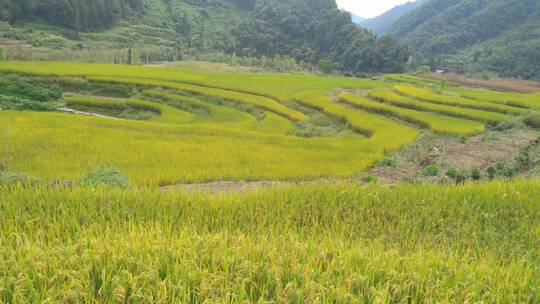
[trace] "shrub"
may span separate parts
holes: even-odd
[[[395,167],[397,163],[395,159],[393,157],[387,156],[380,160],[375,163],[375,166],[380,167]]]
[[[478,168],[473,168],[471,171],[471,177],[474,181],[478,181],[482,179],[482,174],[480,169]]]
[[[447,176],[451,178],[456,179],[459,173],[459,171],[453,166],[449,166],[447,170],[446,175]]]
[[[439,168],[437,165],[433,164],[426,166],[423,170],[423,175],[426,176],[437,176],[439,172]]]
[[[526,117],[524,121],[527,126],[537,129],[540,129],[540,113],[534,113],[536,114],[532,114]]]
[[[464,173],[460,172],[459,172],[456,177],[455,180],[457,185],[458,184],[462,184],[466,182],[467,181],[467,177]]]
[[[59,90],[55,89],[47,88],[31,83],[25,82],[17,82],[7,86],[3,91],[4,96],[5,95],[22,97],[30,100],[42,102],[56,101],[62,98],[62,94]]]
[[[497,175],[497,169],[493,166],[489,166],[486,171],[487,173],[488,178],[491,180],[495,179]]]
[[[378,179],[375,175],[368,173],[369,174],[364,174],[361,179],[362,179],[363,182],[370,183],[375,183],[379,180]]]
[[[116,187],[125,188],[129,187],[130,183],[128,177],[122,174],[116,167],[112,166],[104,165],[91,170],[85,175],[81,181],[81,184],[89,186],[94,186],[104,185]]]

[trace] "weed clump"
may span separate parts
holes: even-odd
[[[446,175],[447,176],[451,178],[456,179],[459,173],[459,171],[453,166],[449,166],[447,170]]]
[[[428,177],[432,177],[437,176],[439,172],[439,168],[437,165],[433,164],[432,164],[425,167],[422,172],[424,176]]]
[[[87,173],[80,182],[83,185],[96,187],[97,186],[109,186],[122,188],[126,188],[130,186],[129,178],[121,173],[118,168],[108,165],[103,165],[105,166],[100,166],[89,171]]]
[[[397,162],[394,157],[387,156],[382,159],[376,162],[375,165],[377,167],[395,167],[397,164]]]
[[[527,126],[537,129],[540,129],[540,114],[538,113],[534,114],[532,114],[526,117],[524,121]]]

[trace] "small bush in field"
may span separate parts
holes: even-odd
[[[528,126],[536,129],[540,129],[540,114],[538,113],[534,114],[532,114],[525,118],[525,122]]]
[[[471,177],[474,181],[478,181],[482,179],[482,174],[480,169],[478,168],[473,168],[471,171]]]
[[[426,166],[423,170],[423,175],[426,176],[437,176],[439,172],[439,167],[436,165],[434,164]]]
[[[375,166],[380,167],[395,167],[397,163],[395,159],[392,157],[387,156],[382,159],[376,162],[375,165]]]
[[[447,170],[446,175],[447,176],[451,178],[456,179],[459,173],[459,171],[453,166],[449,166]]]
[[[103,185],[124,188],[130,187],[130,182],[127,176],[123,175],[117,167],[111,166],[106,165],[95,168],[91,170],[85,175],[81,181],[82,185],[94,186],[98,186]]]

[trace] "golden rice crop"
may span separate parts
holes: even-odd
[[[283,188],[259,193],[213,197],[143,189],[124,190],[104,188],[0,188],[0,257],[0,302],[9,303],[263,303],[538,303],[540,299],[537,288],[540,284],[540,228],[539,181],[516,181],[456,186],[432,186],[404,185],[393,187],[337,185]]]
[[[373,151],[385,152],[397,149],[404,145],[413,141],[418,136],[418,131],[404,124],[399,123],[380,115],[370,113],[360,110],[345,107],[341,104],[337,103],[324,93],[315,91],[297,95],[294,99],[307,106],[318,109],[323,112],[346,121],[349,126],[356,131],[369,137],[371,142]]]
[[[485,126],[480,123],[472,121],[443,115],[429,112],[425,112],[402,108],[382,103],[369,100],[361,96],[348,93],[342,93],[339,97],[341,101],[366,110],[387,115],[395,116],[409,122],[428,128],[437,133],[460,135],[468,135],[480,133],[485,130]]]
[[[507,120],[509,117],[503,114],[481,110],[470,109],[451,106],[421,101],[403,96],[387,90],[378,89],[369,91],[369,97],[381,101],[400,107],[443,114],[461,118],[469,119],[493,124]]]
[[[100,165],[108,164],[117,166],[138,185],[164,185],[185,182],[200,182],[218,180],[251,180],[308,179],[329,176],[345,177],[358,174],[381,156],[381,150],[394,144],[381,142],[380,146],[372,146],[370,140],[354,135],[332,138],[301,138],[268,132],[269,128],[276,128],[277,133],[287,131],[290,125],[283,125],[279,117],[268,115],[266,120],[251,130],[218,124],[179,124],[175,121],[163,121],[163,115],[156,118],[162,123],[104,119],[93,117],[81,117],[68,114],[1,111],[0,116],[4,128],[0,134],[0,152],[10,171],[25,172],[33,176],[48,179],[75,179],[82,176],[88,170]]]
[[[453,106],[497,112],[499,113],[515,115],[525,114],[529,111],[525,109],[510,106],[491,102],[476,100],[465,99],[458,96],[453,96],[437,94],[431,90],[407,85],[394,85],[394,90],[401,94],[429,102]]]

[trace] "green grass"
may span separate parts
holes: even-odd
[[[516,115],[524,114],[528,112],[526,109],[519,108],[507,105],[490,102],[486,101],[466,99],[458,96],[440,95],[428,89],[415,87],[408,85],[394,85],[394,90],[401,94],[422,100],[439,104],[482,110],[491,111],[505,114]]]
[[[361,96],[348,93],[342,93],[339,97],[341,101],[363,109],[369,111],[386,115],[394,116],[417,125],[427,128],[437,133],[456,135],[468,135],[481,133],[485,131],[485,126],[480,123],[468,120],[452,117],[430,112],[425,112],[394,106],[379,102],[375,102]]]
[[[462,118],[474,120],[491,124],[495,124],[509,119],[508,116],[498,113],[472,109],[464,108],[432,103],[418,100],[406,97],[387,90],[373,90],[369,92],[369,97],[381,101],[386,102],[399,107],[407,108],[417,110],[433,112],[452,116]]]
[[[351,185],[295,187],[244,195],[227,195],[219,197],[198,196],[144,189],[128,190],[101,188],[0,188],[0,244],[0,301],[7,303],[109,303],[130,302],[181,303],[505,303],[538,303],[540,299],[537,288],[540,284],[540,207],[538,200],[540,184],[537,180],[457,186],[430,186],[364,187]]]

